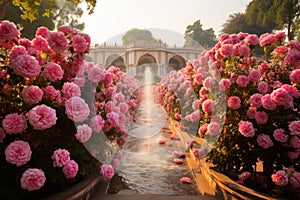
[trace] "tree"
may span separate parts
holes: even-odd
[[[44,26],[51,30],[62,25],[68,25],[79,30],[83,30],[84,26],[84,23],[79,23],[78,20],[83,14],[83,10],[75,5],[69,2],[60,0],[60,1],[56,0],[56,8],[53,8],[51,13],[49,17],[43,16],[44,11],[48,9],[50,5],[46,2],[42,3],[38,11],[38,17],[35,21],[24,20],[21,16],[22,12],[21,8],[13,5],[12,2],[6,4],[6,11],[3,18],[7,20],[12,21],[21,29],[22,36],[30,39],[34,38],[36,29],[41,26]]]
[[[263,0],[265,1],[257,0],[252,0],[248,5],[245,13],[247,21],[250,25],[256,24],[268,29],[277,30],[287,29],[288,38],[289,40],[293,39],[297,33],[299,25],[297,21],[299,18],[300,12],[300,7],[299,0]]]
[[[128,30],[122,37],[123,46],[124,45],[126,45],[134,43],[146,43],[144,42],[151,43],[158,43],[158,41],[153,37],[151,32],[149,30],[143,29],[144,30],[140,29],[135,28]]]
[[[6,8],[11,1],[13,5],[20,8],[21,9],[21,13],[20,17],[24,20],[27,20],[31,22],[37,20],[40,15],[40,11],[41,7],[44,3],[48,4],[48,5],[47,9],[43,10],[42,15],[44,17],[50,17],[53,10],[53,9],[57,9],[57,1],[50,0],[21,0],[23,1],[17,0],[12,1],[8,0],[0,0],[0,20],[5,18],[4,17],[6,12]],[[76,6],[84,2],[87,4],[87,7],[89,14],[93,13],[96,3],[97,0],[67,0],[65,1],[69,3]]]
[[[253,24],[249,24],[246,19],[245,13],[240,12],[238,13],[231,14],[224,24],[223,23],[221,33],[225,33],[230,34],[242,32],[250,33],[260,35],[266,32],[271,32],[272,30],[273,29],[264,28],[261,26]]]
[[[192,24],[194,25],[189,25],[186,27],[185,36],[185,46],[195,46],[195,45],[199,46],[199,45],[211,47],[215,45],[217,43],[217,39],[214,33],[214,30],[211,28],[204,30],[203,31],[202,25],[200,22],[200,20],[197,20],[197,21]]]

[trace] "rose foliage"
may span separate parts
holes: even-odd
[[[243,184],[248,180],[255,179],[255,186],[264,192],[268,192],[276,196],[294,194],[290,191],[299,191],[300,184],[300,168],[299,164],[300,146],[300,102],[299,92],[300,86],[300,45],[298,41],[286,41],[286,33],[280,32],[275,34],[265,33],[259,37],[254,34],[243,33],[235,34],[225,34],[221,36],[218,43],[212,49],[203,51],[197,60],[188,61],[186,67],[163,78],[161,84],[157,86],[157,101],[162,104],[173,119],[179,121],[182,128],[202,141],[198,147],[197,154],[198,158],[205,158],[213,163],[218,170]],[[254,178],[258,177],[256,164],[261,162],[263,166],[263,183]],[[256,56],[257,49],[262,49],[264,55]],[[240,178],[243,173],[247,173],[247,177]],[[194,130],[188,130],[191,126]]]
[[[114,149],[123,146],[126,141],[127,126],[134,120],[135,109],[139,102],[138,86],[139,82],[123,73],[120,69],[113,67],[106,69],[102,66],[85,61],[86,56],[89,52],[90,44],[90,37],[67,26],[60,27],[57,31],[50,31],[44,27],[39,28],[34,39],[21,38],[20,33],[15,24],[8,21],[1,21],[0,26],[0,146],[0,172],[1,186],[0,199],[36,199],[50,195],[68,187],[95,173],[101,175],[105,174],[105,180],[113,176],[113,168],[107,173],[101,165],[112,162]],[[114,159],[117,163],[120,157]]]

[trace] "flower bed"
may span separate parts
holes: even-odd
[[[205,157],[216,166],[216,170],[227,175],[239,183],[247,185],[252,180],[259,181],[256,174],[256,163],[263,162],[263,179],[258,183],[254,185],[255,189],[261,189],[271,195],[278,197],[292,195],[300,186],[300,170],[299,166],[300,140],[300,115],[299,111],[300,65],[299,59],[300,53],[300,44],[296,41],[285,42],[285,35],[282,31],[275,34],[266,33],[260,36],[244,33],[222,35],[215,47],[210,50],[206,50],[199,55],[199,59],[187,62],[186,67],[165,77],[157,88],[158,100],[165,108],[173,119],[180,122],[182,130],[187,131],[190,135],[202,138],[203,142],[194,153],[199,159]],[[260,48],[264,54],[259,56],[254,55]],[[190,126],[193,130],[187,130]]]
[[[44,27],[39,28],[34,39],[30,40],[20,37],[20,33],[14,24],[8,21],[2,21],[0,25],[0,139],[0,152],[1,156],[0,167],[1,186],[0,199],[35,199],[47,196],[65,189],[96,173],[102,175],[104,179],[110,179],[114,173],[112,163],[117,164],[121,156],[114,157],[117,149],[125,144],[126,140],[127,127],[134,119],[134,112],[139,102],[138,81],[128,76],[117,68],[113,67],[106,69],[102,66],[84,61],[89,51],[90,37],[71,28],[65,26],[58,28],[58,31],[50,31]]]

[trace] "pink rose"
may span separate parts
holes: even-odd
[[[229,97],[227,102],[228,106],[229,107],[234,110],[238,109],[238,107],[239,109],[241,105],[241,101],[239,97],[235,96],[230,96],[232,97]]]
[[[91,119],[90,124],[89,124],[93,131],[97,133],[99,133],[102,129],[104,126],[104,121],[101,116],[102,115],[97,115],[95,116]]]
[[[233,49],[233,45],[231,44],[224,44],[224,46],[223,44],[219,50],[221,55],[225,58],[232,56],[234,51]]]
[[[120,161],[121,160],[123,156],[123,152],[120,150],[118,150],[117,153],[117,157]]]
[[[120,160],[116,158],[114,159],[113,160],[113,166],[114,168],[118,168],[120,164]]]
[[[29,168],[22,174],[21,181],[21,186],[23,189],[27,189],[28,191],[37,190],[41,188],[44,184],[46,180],[45,174],[44,173],[41,169],[33,168]]]
[[[266,112],[262,111],[260,111],[262,112],[259,111],[255,112],[255,113],[254,117],[258,125],[259,124],[266,124],[268,120],[268,116]]]
[[[100,173],[103,177],[106,181],[107,180],[111,179],[114,175],[114,170],[112,166],[110,165],[103,164],[101,167]]]
[[[20,76],[28,77],[29,78],[33,78],[39,75],[41,71],[41,68],[38,61],[33,57],[29,55],[20,55],[15,58],[15,59],[11,61],[11,66],[16,74]]]
[[[256,94],[251,95],[249,99],[249,102],[252,107],[260,108],[262,106],[262,102],[261,99],[263,95],[258,93],[254,93]]]
[[[36,36],[40,36],[46,39],[48,38],[48,35],[49,31],[47,27],[41,26],[36,30],[36,32],[35,36],[38,37]]]
[[[300,67],[300,51],[297,49],[291,49],[288,51],[288,55],[284,58],[284,62],[295,69]]]
[[[82,122],[85,120],[86,120],[90,113],[90,110],[88,106],[82,98],[77,96],[74,96],[66,101],[65,104],[66,109],[65,112],[69,119],[73,120],[75,122]]]
[[[87,43],[85,39],[81,35],[77,34],[73,36],[72,37],[72,45],[75,52],[83,52],[87,50]]]
[[[105,105],[105,110],[107,113],[112,112],[113,112],[113,111],[115,108],[115,103],[112,101],[108,101]]]
[[[282,128],[274,130],[273,135],[273,136],[275,139],[276,140],[280,142],[284,143],[288,141],[288,134],[287,136],[284,132],[284,129],[280,129]]]
[[[56,99],[56,98],[60,96],[60,91],[55,89],[52,85],[50,85],[45,88],[43,88],[43,97],[52,101]]]
[[[23,55],[28,55],[28,53],[25,47],[23,46],[14,46],[11,50],[9,54],[10,61],[11,60],[13,60],[17,58],[18,56]]]
[[[270,66],[266,61],[262,61],[258,66],[258,70],[262,73],[265,73],[269,71],[270,67]]]
[[[206,78],[205,78],[203,82],[203,85],[206,90],[211,90],[212,88],[215,84],[215,80],[210,76]]]
[[[210,122],[212,123],[208,124],[207,128],[207,132],[212,136],[216,136],[220,134],[220,131],[221,127],[219,123],[214,123]]]
[[[246,44],[251,45],[255,45],[259,43],[259,39],[257,35],[255,34],[251,34],[247,36],[246,36],[244,40]]]
[[[293,188],[299,188],[300,186],[300,172],[294,171],[289,178],[289,182]]]
[[[259,71],[255,69],[252,69],[249,73],[249,77],[250,81],[255,82],[256,82],[260,79],[261,75]]]
[[[255,130],[252,123],[248,121],[240,121],[238,125],[239,127],[239,132],[246,137],[253,137],[255,134]]]
[[[53,82],[57,80],[62,80],[63,76],[63,71],[60,65],[57,64],[52,62],[48,62],[46,65],[44,70],[43,73],[47,79],[48,77],[48,79]]]
[[[47,52],[49,48],[48,49],[48,44],[46,39],[40,36],[36,36],[32,41],[32,45],[34,49],[35,47],[35,49],[43,52]]]
[[[271,176],[272,180],[276,185],[281,186],[286,186],[288,183],[288,175],[284,170],[280,170],[278,171],[274,174]]]
[[[247,171],[242,172],[240,175],[238,175],[239,180],[245,181],[247,179],[251,176],[251,173]]]
[[[53,166],[56,167],[62,167],[70,161],[70,154],[68,150],[62,149],[58,148],[60,149],[58,149],[54,151],[52,156],[51,157],[51,158],[53,162]]]
[[[7,134],[14,134],[23,132],[23,130],[27,128],[27,124],[26,121],[25,116],[21,114],[19,116],[17,113],[13,113],[5,116],[5,117],[2,121],[2,125]]]
[[[262,94],[266,94],[268,91],[268,83],[267,83],[263,81],[259,83],[258,86],[258,91]]]
[[[77,133],[75,135],[76,139],[80,142],[85,142],[89,140],[92,134],[92,130],[88,125],[84,124],[82,125],[77,126]]]
[[[48,34],[48,38],[47,38],[50,48],[56,52],[61,52],[59,53],[66,51],[68,47],[68,42],[65,36],[62,32],[49,32]]]
[[[282,31],[278,32],[275,34],[275,36],[276,40],[280,42],[283,42],[286,38],[286,33]]]
[[[233,46],[234,53],[232,53],[236,56],[245,56],[245,57],[250,55],[250,48],[248,46],[238,43]]]
[[[21,140],[18,140],[11,143],[6,147],[5,151],[6,161],[12,164],[14,164],[18,167],[23,165],[30,161],[32,153],[31,149],[30,148],[29,143]]]
[[[262,34],[259,38],[259,42],[262,47],[268,45],[274,45],[276,42],[277,41],[274,35],[269,33],[264,33],[266,34]]]
[[[249,109],[247,111],[247,115],[249,118],[250,119],[254,119],[255,114],[256,112],[256,108],[254,107],[249,107]]]
[[[264,108],[268,110],[275,110],[277,106],[277,105],[272,99],[270,94],[267,94],[261,97],[261,103],[263,107]]]
[[[219,82],[219,89],[222,91],[224,91],[230,88],[231,84],[231,81],[228,79],[221,79]]]
[[[71,99],[69,98],[77,96],[79,97],[81,95],[81,91],[79,86],[72,82],[65,82],[63,85],[62,92],[67,99]]]
[[[273,52],[274,53],[274,57],[276,57],[283,58],[286,54],[288,52],[288,48],[285,46],[279,46],[275,48]]]
[[[202,112],[199,110],[194,111],[192,114],[191,112],[190,119],[191,117],[191,122],[195,122],[199,120],[200,120],[201,116],[202,116]]]
[[[272,140],[271,139],[269,135],[263,134],[261,134],[257,136],[257,141],[258,145],[265,149],[267,149],[274,145]]]
[[[17,40],[20,35],[20,33],[15,24],[14,23],[7,20],[3,20],[0,24],[0,40]]]
[[[249,82],[249,78],[247,76],[243,75],[239,75],[236,80],[236,82],[238,85],[238,86],[242,87],[246,87],[247,86]]]
[[[89,80],[95,83],[97,83],[101,81],[105,78],[105,72],[104,68],[100,65],[96,65],[92,67],[87,70]]]
[[[300,84],[300,69],[295,69],[297,70],[293,70],[290,74],[289,77],[292,83]]]
[[[300,148],[300,139],[296,136],[292,137],[292,138],[290,142],[290,144],[291,144],[293,148],[298,149]]]
[[[119,125],[119,114],[115,112],[111,112],[106,114],[106,119],[107,123],[114,127],[118,127]]]
[[[298,120],[291,122],[289,125],[289,130],[292,132],[289,134],[293,135],[295,135],[299,136],[300,134],[300,120]]]
[[[215,102],[213,100],[209,99],[205,100],[202,104],[202,110],[206,113],[210,115],[214,110],[215,108]]]
[[[78,169],[78,164],[73,160],[69,160],[63,167],[62,171],[66,178],[73,178],[75,177],[77,173],[79,168]]]
[[[126,142],[126,138],[124,137],[119,137],[119,139],[118,137],[116,141],[118,145],[119,146],[121,147],[124,146]],[[166,142],[166,144],[167,144],[167,143]]]
[[[283,88],[279,88],[275,90],[271,93],[271,97],[274,102],[278,104],[276,105],[285,105],[289,102],[293,101],[293,97],[284,89]]]
[[[56,124],[57,119],[56,114],[56,110],[53,109],[43,104],[41,105],[36,106],[29,111],[29,122],[33,127],[34,129],[39,130],[43,130],[51,127]]]
[[[77,34],[78,32],[70,26],[64,25],[66,26],[62,26],[58,27],[58,31],[59,31],[65,34],[66,35],[71,36]]]
[[[32,86],[26,87],[22,90],[22,97],[24,101],[28,104],[30,104],[30,105],[39,103],[42,100],[43,96],[43,90],[41,89],[37,86],[36,86],[30,85]]]

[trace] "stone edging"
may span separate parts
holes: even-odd
[[[90,197],[92,194],[96,185],[102,180],[100,176],[92,176],[67,189],[63,191],[45,198],[41,199],[42,200],[73,200],[86,199],[90,199]]]

